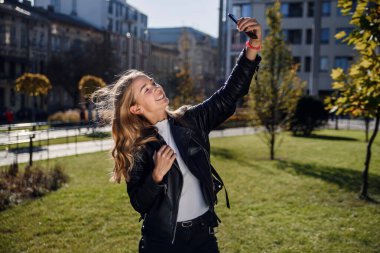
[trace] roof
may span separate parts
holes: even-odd
[[[204,39],[208,37],[210,39],[212,48],[217,46],[217,42],[216,38],[212,37],[212,36],[195,29],[191,27],[173,27],[171,28],[149,28],[148,31],[149,32],[150,40],[155,43],[162,44],[177,44],[180,37],[184,30],[185,30],[193,35],[197,41],[197,42],[201,42],[205,40]]]
[[[76,16],[64,14],[62,13],[58,13],[51,10],[47,10],[41,7],[35,7],[28,4],[17,2],[19,1],[13,0],[6,0],[5,2],[6,4],[10,4],[16,7],[16,6],[31,13],[31,15],[43,17],[49,20],[54,21],[55,21],[79,27],[101,31],[100,29],[84,20]]]

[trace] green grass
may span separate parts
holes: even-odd
[[[295,138],[285,133],[282,144],[277,151],[278,161],[268,161],[268,150],[257,135],[211,139],[212,153],[212,161],[224,180],[228,190],[232,209],[225,208],[224,192],[219,193],[219,202],[217,211],[222,221],[217,234],[220,250],[227,253],[254,252],[379,252],[380,246],[380,204],[365,203],[357,198],[366,145],[363,131],[343,131],[323,130],[314,138]],[[130,206],[125,184],[113,184],[108,182],[108,174],[112,167],[112,162],[105,151],[91,154],[55,159],[59,162],[65,164],[71,180],[66,187],[37,200],[29,201],[0,213],[0,252],[137,252],[137,246],[140,235],[139,216]],[[373,156],[370,171],[370,192],[372,197],[380,201],[380,138],[377,138],[372,150]]]
[[[60,144],[79,142],[91,141],[94,140],[107,139],[111,138],[111,134],[109,133],[97,132],[94,134],[89,134],[77,136],[78,137],[72,136],[67,137],[53,139],[49,140],[49,145]],[[0,151],[9,149],[14,150],[18,149],[16,144],[12,144],[10,145],[1,145],[0,147]],[[39,141],[33,141],[33,145],[34,147],[41,146],[47,146],[48,144],[47,140],[43,140]],[[18,145],[19,149],[24,148],[28,148],[29,146],[29,142],[25,143],[22,143]]]

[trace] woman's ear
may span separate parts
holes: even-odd
[[[130,111],[132,114],[139,115],[143,113],[143,109],[138,105],[136,104],[134,106],[133,104],[130,108]]]

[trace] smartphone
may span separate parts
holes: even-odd
[[[247,36],[251,38],[252,39],[257,39],[257,35],[253,32],[251,31],[247,31],[249,32],[245,32]],[[233,14],[229,13],[228,13],[228,17],[233,20],[234,23],[237,24],[237,19]]]

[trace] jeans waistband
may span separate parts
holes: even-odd
[[[191,220],[185,221],[177,222],[177,227],[181,227],[183,228],[195,226],[202,225],[200,226],[209,225],[210,223],[211,217],[211,213],[212,212],[208,211],[206,212],[200,216]]]

